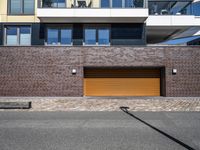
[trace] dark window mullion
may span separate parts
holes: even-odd
[[[56,8],[58,8],[58,0],[54,1],[56,2]]]
[[[17,45],[20,45],[20,27],[17,27]]]
[[[21,14],[24,14],[24,0],[20,0],[21,2],[20,1],[21,5]]]
[[[97,27],[95,28],[96,32],[96,44],[94,45],[98,45],[99,41],[98,40],[98,32],[99,28]]]
[[[58,45],[61,45],[61,28],[58,28]]]

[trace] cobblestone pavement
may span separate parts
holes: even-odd
[[[123,106],[129,107],[131,112],[132,111],[200,111],[200,97],[0,97],[0,102],[11,102],[32,101],[32,108],[28,110],[16,110],[17,111],[120,111],[120,107]],[[9,110],[0,110],[1,111],[11,111]]]

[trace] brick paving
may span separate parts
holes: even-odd
[[[123,106],[129,107],[131,111],[200,111],[200,97],[0,97],[0,102],[21,102],[32,101],[32,108],[28,110],[10,110],[13,111],[120,111],[120,107]],[[0,111],[11,111],[9,110],[3,110],[1,109]]]

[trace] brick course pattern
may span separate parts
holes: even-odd
[[[32,46],[33,47],[0,47],[0,96],[83,96],[83,68],[86,67],[165,67],[165,96],[192,96],[196,97],[200,96],[200,47],[196,46],[157,46],[153,47],[149,46],[145,47],[119,47],[121,46],[113,47],[52,47],[40,46],[36,47]],[[77,69],[77,74],[74,76],[71,72],[72,68]],[[172,70],[174,67],[178,71],[176,75],[172,75]]]

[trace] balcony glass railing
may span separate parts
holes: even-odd
[[[147,0],[38,0],[38,7],[41,8],[146,8],[147,6]]]
[[[151,0],[148,2],[149,14],[152,15],[191,15],[193,14],[193,10],[192,1],[182,0],[184,1],[178,0],[163,0],[159,1],[155,0]]]

